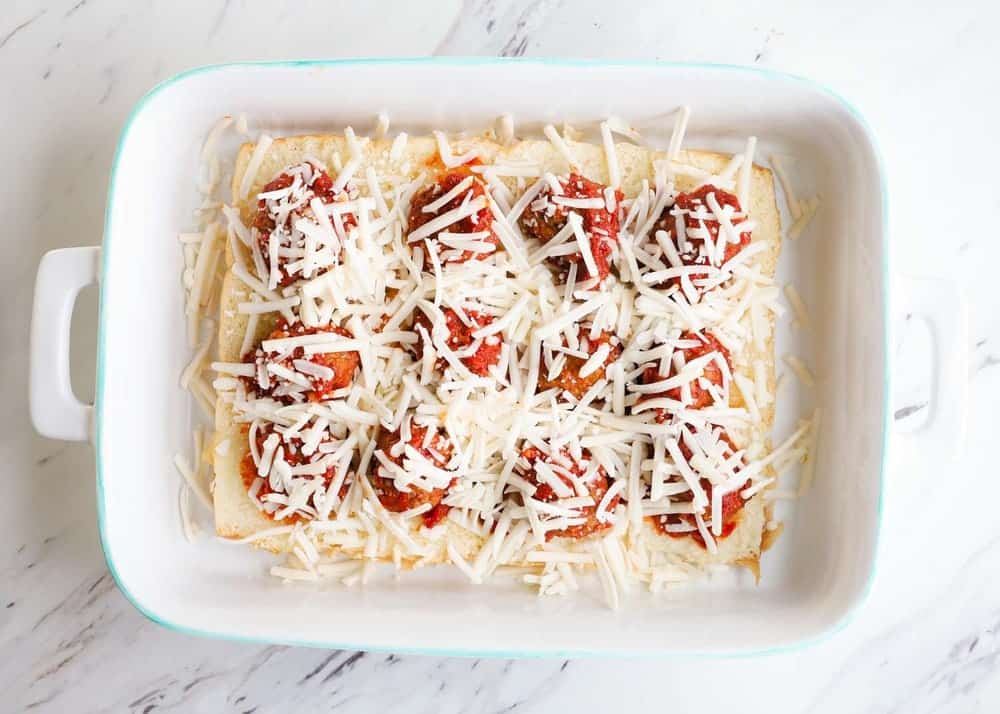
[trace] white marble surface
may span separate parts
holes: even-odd
[[[1000,249],[994,233],[1000,217],[994,177],[1000,154],[995,127],[1000,98],[996,33],[1000,5],[958,1],[916,11],[918,3],[847,0],[822,8],[789,1],[769,5],[704,1],[673,11],[660,2],[455,1],[419,3],[195,1],[154,3],[123,0],[6,1],[0,7],[0,156],[5,167],[2,242],[9,301],[0,313],[3,363],[0,388],[8,403],[0,445],[4,484],[0,520],[0,710],[245,712],[324,710],[461,712],[550,711],[650,707],[751,712],[993,712],[1000,709],[1000,524],[1000,475],[991,456],[995,434],[991,415],[1000,395],[1000,338],[994,268]],[[106,184],[117,135],[131,106],[154,83],[193,65],[247,59],[434,54],[625,57],[752,64],[804,74],[834,87],[862,108],[881,141],[891,189],[891,221],[897,270],[960,280],[970,296],[969,432],[963,457],[949,464],[911,438],[890,473],[879,569],[871,601],[853,624],[824,643],[800,652],[758,659],[526,661],[439,659],[253,646],[188,638],[149,623],[120,596],[107,573],[97,538],[92,451],[87,446],[46,441],[34,435],[26,415],[27,336],[35,266],[46,249],[100,242]],[[927,352],[916,338],[899,343],[897,410],[921,407],[929,390]],[[81,394],[92,388],[94,295],[77,309],[75,382]]]

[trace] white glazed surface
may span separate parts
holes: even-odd
[[[5,313],[12,334],[25,335],[34,268],[43,249],[93,242],[101,232],[105,182],[118,130],[129,108],[153,81],[195,64],[241,58],[440,52],[580,54],[583,46],[600,56],[732,61],[794,71],[828,82],[861,105],[881,139],[892,186],[892,222],[897,264],[908,272],[964,277],[971,293],[972,400],[967,451],[959,463],[947,465],[919,439],[909,441],[890,477],[879,567],[872,600],[848,629],[807,651],[756,660],[535,661],[517,662],[378,656],[208,642],[169,633],[142,619],[110,584],[96,539],[91,450],[34,438],[24,416],[10,420],[3,444],[9,489],[2,510],[6,537],[0,678],[11,687],[12,701],[44,710],[122,710],[172,706],[187,712],[346,705],[362,710],[447,711],[650,705],[669,690],[676,705],[741,707],[741,711],[773,711],[779,701],[793,711],[994,711],[1000,691],[996,670],[997,529],[992,506],[1000,487],[990,475],[989,405],[995,402],[993,289],[989,282],[995,245],[974,230],[978,216],[945,217],[925,209],[940,186],[961,187],[968,200],[984,204],[987,220],[997,219],[988,169],[999,157],[987,120],[996,110],[978,90],[989,86],[988,60],[996,55],[989,31],[996,10],[952,8],[914,20],[908,31],[884,34],[900,9],[877,11],[862,5],[812,15],[790,8],[735,15],[709,2],[695,18],[668,17],[652,2],[620,17],[596,4],[570,13],[545,3],[520,3],[508,9],[475,3],[389,22],[389,33],[375,38],[362,29],[373,19],[358,7],[336,16],[338,42],[327,40],[335,9],[303,8],[317,22],[294,21],[300,4],[267,12],[220,5],[192,18],[180,3],[175,11],[68,3],[6,7],[0,32],[3,104],[19,107],[2,141],[24,177],[10,187],[14,204],[24,207],[4,233],[17,309]],[[921,336],[900,332],[897,411],[921,405],[930,387],[922,365]],[[8,342],[4,389],[24,415],[25,345]],[[83,310],[74,339],[80,355],[93,350],[93,318]],[[706,45],[695,27],[720,20],[721,40]],[[916,148],[929,139],[937,142],[932,175]],[[965,523],[946,539],[927,523]],[[75,383],[87,385],[86,357],[76,362]],[[53,205],[42,200],[43,190],[55,189],[62,200]],[[930,45],[941,49],[932,63],[924,54]],[[948,487],[930,488],[944,476]]]
[[[193,73],[158,91],[139,108],[125,134],[111,188],[103,286],[103,379],[98,384],[99,507],[105,515],[103,541],[121,585],[149,616],[189,631],[286,642],[448,652],[550,654],[737,651],[769,649],[815,638],[842,621],[862,597],[871,574],[878,523],[883,415],[882,196],[877,163],[862,127],[841,102],[802,82],[728,69],[459,62],[455,63],[359,63],[272,67],[234,66]],[[634,597],[610,615],[598,596],[542,600],[523,588],[468,585],[453,569],[433,568],[396,580],[382,576],[362,591],[284,586],[263,574],[271,558],[207,539],[190,545],[180,534],[172,454],[189,450],[189,396],[178,388],[177,377],[189,357],[176,279],[182,264],[174,235],[198,204],[191,179],[206,128],[236,106],[265,121],[264,129],[367,127],[381,108],[403,129],[413,132],[426,125],[452,129],[488,127],[503,110],[510,111],[522,129],[560,118],[584,126],[612,112],[628,118],[663,147],[669,139],[667,115],[676,105],[682,96],[695,113],[687,145],[737,150],[751,133],[759,136],[762,156],[774,151],[800,156],[801,190],[819,191],[830,203],[855,206],[849,215],[827,210],[811,231],[812,240],[788,244],[780,274],[802,286],[816,321],[811,333],[783,334],[777,349],[807,356],[814,344],[818,399],[828,406],[822,437],[825,452],[815,471],[817,488],[797,507],[779,546],[763,558],[763,586],[755,587],[749,574],[720,573],[705,586],[680,588],[665,598]],[[783,394],[777,434],[789,434],[801,409],[792,385]],[[153,316],[157,327],[136,340],[135,321]],[[567,91],[558,108],[551,108],[545,91],[556,85]],[[434,87],[447,87],[429,105],[420,101]],[[147,182],[168,188],[166,197],[146,190]],[[336,93],[340,102],[332,109],[324,98]],[[807,256],[798,247],[822,246]],[[275,87],[264,95],[252,88]]]

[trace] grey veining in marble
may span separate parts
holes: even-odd
[[[1000,10],[995,3],[960,2],[932,5],[892,2],[732,4],[714,0],[674,7],[664,3],[534,0],[413,3],[209,1],[17,0],[0,5],[0,146],[5,168],[2,241],[8,300],[0,314],[0,392],[8,399],[0,441],[4,498],[0,500],[0,711],[264,712],[321,710],[427,712],[577,711],[662,708],[754,712],[1000,712],[1000,540],[1000,474],[993,457],[1000,386],[1000,325],[995,275],[1000,243],[993,234],[1000,218],[994,174],[1000,155],[995,126],[1000,103],[996,74]],[[809,76],[833,86],[862,109],[881,140],[891,191],[891,226],[897,271],[958,279],[970,296],[969,430],[966,453],[950,464],[920,452],[919,434],[908,452],[898,452],[889,477],[879,569],[870,602],[848,628],[809,650],[754,660],[503,661],[331,652],[192,639],[149,623],[124,600],[107,573],[97,536],[92,452],[87,446],[46,441],[34,435],[26,417],[27,336],[35,266],[46,249],[101,241],[105,186],[118,133],[132,105],[152,84],[191,66],[233,59],[436,54],[642,58],[752,64]],[[923,337],[900,328],[895,414],[904,423],[933,408]],[[91,390],[95,323],[93,293],[77,309],[73,378],[81,395]]]

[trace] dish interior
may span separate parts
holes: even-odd
[[[498,654],[622,653],[763,650],[812,639],[837,626],[865,595],[872,574],[879,520],[886,402],[886,288],[883,189],[871,138],[847,104],[805,81],[748,70],[718,67],[473,62],[362,62],[232,66],[199,70],[161,86],[142,103],[124,133],[110,190],[98,362],[98,496],[105,553],[122,589],[146,614],[165,624],[200,633],[314,645]],[[811,329],[791,330],[789,316],[778,320],[777,368],[785,352],[802,356],[817,376],[815,391],[800,386],[791,373],[781,390],[773,440],[780,441],[818,401],[823,410],[814,485],[802,500],[778,505],[786,532],[763,558],[761,584],[748,573],[722,568],[700,583],[682,585],[664,595],[633,591],[616,613],[606,609],[595,581],[568,599],[544,599],[522,585],[499,580],[476,587],[448,567],[380,577],[366,587],[284,585],[266,574],[274,556],[214,540],[207,512],[201,539],[191,544],[181,533],[173,455],[191,452],[192,403],[177,379],[188,359],[180,278],[182,258],[176,234],[193,226],[201,144],[208,129],[225,113],[247,112],[253,127],[277,134],[372,129],[376,112],[387,111],[394,131],[483,130],[503,111],[512,113],[519,134],[535,131],[548,121],[592,128],[610,113],[628,119],[653,146],[667,146],[674,109],[682,102],[692,107],[687,147],[737,152],[751,133],[759,137],[757,162],[774,153],[796,157],[788,165],[800,198],[820,194],[823,203],[804,237],[783,244],[778,283],[794,282],[811,311]]]

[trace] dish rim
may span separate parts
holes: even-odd
[[[185,70],[155,85],[136,103],[123,126],[112,162],[106,206],[99,281],[100,295],[98,319],[93,442],[95,451],[98,525],[101,546],[109,570],[120,592],[144,617],[169,630],[190,635],[246,643],[456,657],[530,658],[553,657],[646,657],[677,656],[731,658],[773,655],[798,651],[827,640],[847,627],[855,618],[871,595],[877,569],[883,520],[886,473],[889,460],[892,381],[892,279],[890,259],[888,196],[884,163],[875,135],[861,112],[847,99],[823,84],[801,76],[770,69],[723,63],[700,63],[647,60],[605,60],[542,58],[464,57],[419,57],[415,58],[360,58],[293,60],[241,61],[204,65]],[[836,101],[855,120],[873,155],[881,200],[881,292],[883,331],[883,381],[881,455],[878,465],[878,492],[871,567],[861,592],[835,623],[815,635],[775,645],[731,651],[689,650],[672,647],[636,651],[587,649],[559,650],[536,649],[506,650],[488,648],[406,647],[371,646],[364,643],[275,638],[190,626],[167,619],[145,606],[125,584],[111,554],[108,541],[102,455],[105,378],[105,353],[108,259],[119,164],[133,125],[153,98],[175,85],[200,74],[246,68],[308,68],[357,65],[416,65],[467,66],[473,65],[532,64],[567,67],[633,67],[696,70],[719,70],[749,74],[776,81],[801,84]]]

